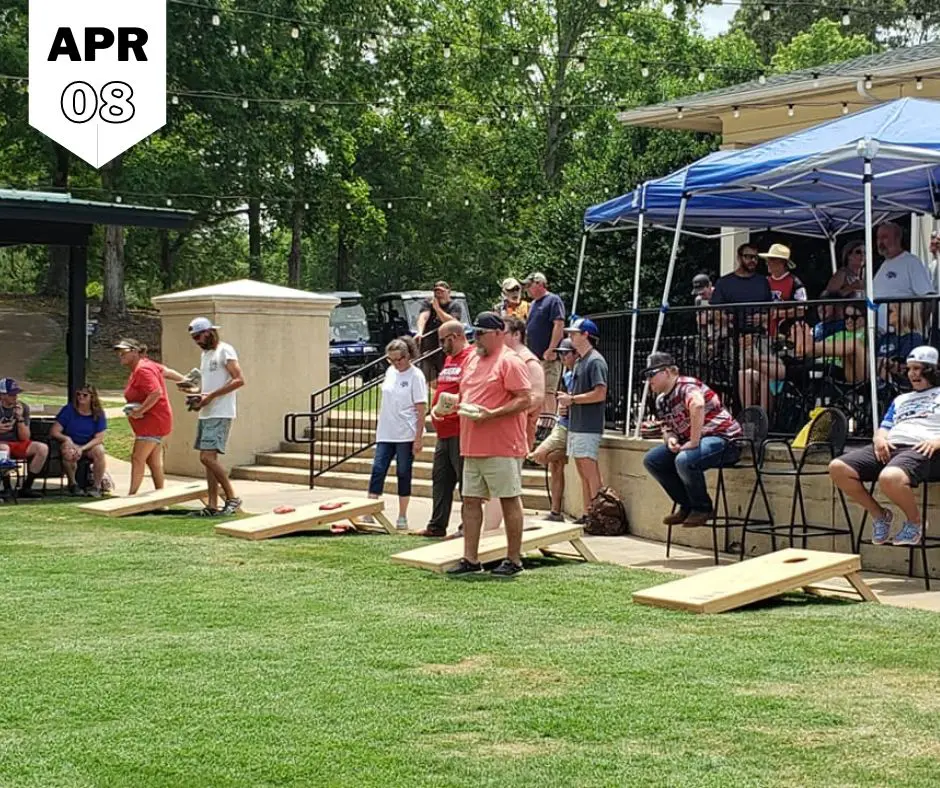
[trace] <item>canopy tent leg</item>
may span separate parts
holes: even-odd
[[[662,301],[651,353],[657,352],[666,314],[669,306],[669,296],[683,228],[688,200],[688,196],[684,194],[681,199],[679,209],[673,244],[664,287]],[[635,437],[639,438],[642,423],[644,418],[647,399],[649,391],[649,379],[645,379],[636,428]]]
[[[628,365],[628,380],[626,396],[626,404],[624,434],[629,434],[630,428],[630,419],[632,411],[632,396],[634,380],[636,334],[637,330],[640,276],[645,215],[645,211],[641,210],[638,217],[636,249],[633,288],[629,360]]]
[[[874,303],[873,290],[873,233],[872,210],[872,163],[870,158],[865,158],[863,179],[864,191],[865,235],[865,252],[866,256],[865,271],[866,296],[869,318],[866,322],[866,326],[872,419],[872,434],[876,432],[879,424],[876,349],[876,332],[878,321],[878,306]]]
[[[588,235],[586,232],[582,234],[582,239],[577,270],[576,279],[571,309],[571,314],[576,316],[582,278],[583,267],[586,251],[586,246]]]
[[[836,241],[835,237],[831,236],[828,238],[831,262],[831,269],[834,275],[838,269],[838,263],[836,247]]]

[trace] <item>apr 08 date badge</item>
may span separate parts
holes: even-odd
[[[166,121],[166,0],[29,0],[29,124],[97,169],[162,127]]]

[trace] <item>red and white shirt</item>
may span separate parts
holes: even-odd
[[[697,393],[701,394],[705,403],[705,414],[701,437],[714,436],[728,438],[736,438],[742,435],[742,428],[726,408],[722,406],[719,396],[703,382],[695,378],[679,376],[672,390],[657,397],[656,402],[657,415],[662,422],[666,432],[674,435],[681,441],[688,441],[691,435],[691,427],[689,405],[692,396]]]

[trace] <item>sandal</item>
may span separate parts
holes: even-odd
[[[214,509],[207,506],[202,509],[192,513],[191,516],[196,517],[204,518],[209,517],[217,517],[221,514],[220,510]]]

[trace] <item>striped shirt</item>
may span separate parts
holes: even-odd
[[[691,433],[689,402],[693,394],[700,393],[704,399],[705,411],[702,437],[711,436],[734,438],[742,435],[742,429],[726,408],[722,406],[719,396],[705,384],[696,378],[679,376],[671,392],[658,395],[656,402],[656,410],[666,432],[673,434],[681,441],[689,441]]]

